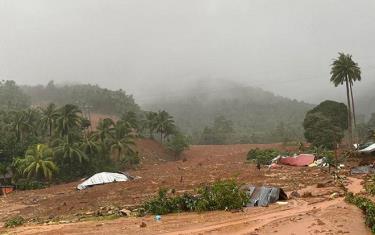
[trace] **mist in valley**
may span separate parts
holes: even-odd
[[[199,87],[201,83],[208,80],[215,85],[225,80],[244,86],[258,87],[286,97],[316,104],[325,99],[345,100],[345,93],[343,89],[333,87],[329,80],[330,64],[340,51],[352,54],[362,69],[362,82],[355,84],[355,96],[366,96],[374,84],[375,69],[374,65],[375,17],[375,4],[373,0],[357,1],[263,1],[214,1],[210,0],[198,1],[110,1],[87,0],[73,1],[13,1],[1,0],[0,5],[0,78],[7,80],[14,80],[19,84],[47,84],[51,79],[58,83],[90,83],[113,89],[121,88],[134,95],[139,104],[149,104],[160,98],[177,96],[184,93],[187,87]]]

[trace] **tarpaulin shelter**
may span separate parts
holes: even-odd
[[[116,173],[106,172],[102,172],[94,175],[87,179],[82,183],[77,186],[77,189],[81,190],[91,186],[97,185],[110,183],[115,182],[120,182],[127,181],[132,179],[132,177],[124,173]]]
[[[314,162],[315,156],[312,154],[301,154],[296,156],[290,157],[283,157],[279,159],[279,163],[287,165],[298,166],[307,166]]]
[[[265,186],[258,187],[250,185],[246,186],[245,187],[246,192],[249,197],[250,197],[250,201],[247,205],[248,207],[259,206],[267,206],[271,203],[274,203],[280,200],[286,200],[288,199],[286,194],[283,190],[283,189],[277,187]]]

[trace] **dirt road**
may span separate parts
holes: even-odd
[[[152,217],[119,219],[118,220],[101,222],[89,222],[43,226],[33,226],[21,227],[11,231],[12,233],[29,235],[34,234],[167,234],[171,235],[186,234],[283,234],[358,234],[371,234],[367,227],[365,226],[362,213],[358,208],[344,203],[342,198],[331,200],[313,204],[300,201],[291,201],[288,206],[282,206],[274,205],[268,208],[251,208],[247,209],[243,212],[232,213],[228,212],[213,212],[197,214],[195,213],[186,213],[163,216],[161,222],[154,221]],[[147,226],[143,228],[139,227],[143,221]]]
[[[170,235],[189,234],[280,234],[290,235],[291,234],[353,234],[358,235],[371,233],[364,223],[364,219],[361,211],[354,206],[346,204],[341,197],[331,200],[324,198],[314,198],[314,200],[306,199],[290,200],[287,205],[279,205],[275,204],[265,208],[247,208],[242,212],[231,213],[227,212],[187,213],[175,214],[163,216],[161,221],[154,221],[153,217],[137,218],[127,218],[110,221],[101,221],[43,226],[30,226],[18,228],[12,231],[13,233],[29,235],[36,234],[152,234],[166,234]],[[356,192],[361,191],[361,179],[350,178],[349,191]],[[139,227],[142,222],[146,223],[146,227]]]

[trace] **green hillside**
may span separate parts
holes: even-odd
[[[214,119],[221,116],[232,123],[234,131],[231,135],[225,142],[238,143],[253,143],[298,140],[303,138],[303,132],[302,123],[306,112],[314,106],[306,103],[278,96],[258,88],[248,87],[232,84],[225,84],[225,86],[218,85],[214,88],[205,85],[182,92],[181,96],[161,98],[144,106],[144,108],[153,110],[164,109],[174,116],[177,124],[182,130],[191,134],[195,143],[206,143],[202,138],[202,133],[205,127],[215,128],[213,126]]]

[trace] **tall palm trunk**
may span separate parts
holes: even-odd
[[[352,106],[353,116],[354,128],[356,128],[356,121],[355,108],[353,94],[352,88],[352,84],[350,82],[350,90],[351,98]]]
[[[355,140],[358,144],[359,139],[358,141],[358,137],[356,129],[356,120],[355,107],[352,87],[352,83],[350,83],[350,92],[351,96],[352,110],[353,118],[354,130],[354,134]]]
[[[349,140],[349,148],[352,149],[353,145],[353,139],[352,122],[352,112],[350,99],[350,95],[349,82],[347,77],[346,79],[346,86],[347,94],[348,112],[348,122]]]
[[[50,121],[49,126],[49,137],[53,136],[52,135],[52,124]]]

